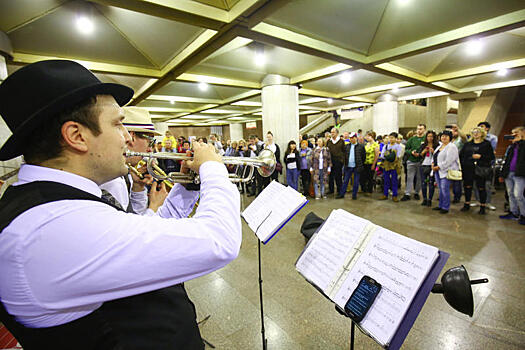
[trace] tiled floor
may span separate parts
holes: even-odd
[[[477,207],[467,214],[459,212],[461,204],[453,205],[449,215],[440,215],[414,201],[396,203],[377,200],[377,193],[371,199],[359,195],[358,200],[344,199],[312,200],[281,232],[262,248],[265,322],[269,349],[349,349],[350,322],[335,311],[334,306],[301,277],[295,270],[294,265],[305,244],[299,229],[305,215],[311,211],[326,218],[333,208],[342,208],[397,232],[438,247],[452,254],[444,270],[462,264],[466,266],[471,278],[487,277],[491,283],[473,286],[475,305],[474,317],[470,318],[453,310],[440,295],[430,295],[402,349],[452,349],[525,349],[525,226],[498,219],[501,209],[484,216],[477,215]],[[220,349],[261,349],[259,298],[257,271],[257,240],[248,227],[243,223],[243,241],[239,257],[225,268],[186,284],[189,294],[196,306],[199,320],[210,313],[211,318],[201,326],[201,335]],[[356,349],[381,349],[371,339],[358,332],[356,339]],[[503,205],[503,194],[500,190],[493,198],[493,203],[500,209]],[[243,205],[248,206],[250,199],[243,197]]]

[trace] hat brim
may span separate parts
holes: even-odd
[[[150,133],[155,135],[156,136],[162,136],[163,134],[155,130],[147,129],[146,128],[130,127],[126,126],[126,129],[129,131],[139,132],[146,133]]]
[[[110,95],[114,97],[119,106],[123,106],[130,101],[134,93],[132,89],[123,85],[111,83],[97,83],[95,84],[86,86],[72,91],[49,103],[48,105],[36,112],[20,125],[17,128],[0,149],[0,161],[5,161],[16,157],[22,155],[22,151],[21,146],[29,135],[36,129],[55,115],[91,97],[98,95]]]

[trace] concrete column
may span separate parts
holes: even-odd
[[[289,85],[289,78],[276,75],[269,75],[263,79],[262,98],[262,119],[263,133],[262,137],[265,138],[267,132],[271,131],[274,136],[274,142],[280,146],[282,157],[289,141],[294,140],[298,143],[299,127],[298,87],[294,85]]]
[[[372,121],[373,130],[379,135],[388,134],[392,132],[399,132],[398,107],[397,96],[389,94],[385,94],[380,96],[377,100],[378,101],[373,107],[373,123]]]
[[[234,123],[236,124],[231,124],[229,125],[230,135],[230,139],[233,143],[233,141],[238,141],[242,139],[243,139],[243,125],[240,123]]]
[[[477,99],[462,99],[464,100],[459,100],[458,109],[458,127],[462,129],[471,111],[474,107],[476,100]]]
[[[426,125],[428,130],[432,130],[439,131],[443,130],[447,122],[447,102],[448,96],[439,96],[435,97],[427,98]]]

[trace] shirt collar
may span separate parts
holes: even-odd
[[[18,175],[18,181],[12,185],[20,185],[36,181],[49,181],[56,182],[71,186],[99,197],[101,197],[101,190],[95,182],[79,175],[57,169],[27,164],[23,164],[20,168]]]

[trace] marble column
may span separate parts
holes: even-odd
[[[233,123],[229,125],[230,135],[230,139],[233,143],[233,141],[238,141],[242,139],[243,139],[243,124],[239,123]]]
[[[438,132],[443,130],[447,122],[447,116],[448,106],[447,104],[448,96],[440,96],[434,97],[427,98],[427,105],[426,122],[427,130],[434,130]]]
[[[263,79],[262,98],[262,113],[263,139],[265,139],[267,132],[271,131],[274,136],[274,142],[279,145],[281,152],[281,161],[289,141],[294,140],[298,143],[299,125],[298,92],[298,87],[294,85],[289,85],[290,79],[277,75],[268,75]]]
[[[398,107],[397,96],[390,94],[383,94],[376,100],[378,101],[373,107],[373,123],[372,121],[373,129],[377,135],[381,135],[388,134],[392,132],[399,132]]]

